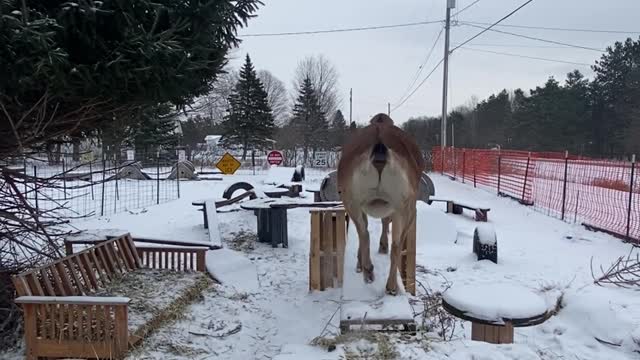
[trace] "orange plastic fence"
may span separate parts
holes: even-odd
[[[499,195],[513,198],[524,204],[533,206],[552,216],[557,217],[569,222],[578,222],[596,230],[601,230],[640,244],[640,174],[638,174],[638,165],[631,162],[593,159],[562,153],[475,149],[441,148],[437,147],[432,150],[433,168],[435,172],[439,172],[453,177],[457,180],[478,187],[493,190]]]

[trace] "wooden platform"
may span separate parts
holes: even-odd
[[[368,284],[364,282],[362,273],[356,273],[356,256],[358,244],[358,240],[355,227],[351,226],[349,228],[344,261],[344,270],[341,300],[342,304],[340,316],[340,329],[342,333],[357,329],[366,330],[389,331],[394,330],[415,331],[416,327],[412,310],[399,273],[397,274],[400,291],[398,295],[394,296],[385,294],[385,287],[389,269],[389,254],[378,254],[377,250],[381,227],[378,222],[369,222],[369,227],[371,242],[371,256],[374,267],[374,273],[375,279],[373,283]]]

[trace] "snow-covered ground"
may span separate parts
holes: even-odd
[[[316,337],[338,333],[340,289],[308,293],[308,270],[310,222],[308,209],[294,209],[288,211],[289,249],[273,248],[269,245],[255,242],[256,219],[251,211],[218,213],[220,230],[226,249],[246,258],[255,266],[258,288],[254,287],[255,279],[242,279],[254,273],[246,270],[231,283],[217,285],[190,307],[184,319],[162,328],[145,341],[144,345],[128,356],[133,359],[348,359],[356,353],[364,355],[377,349],[379,356],[396,352],[398,359],[638,359],[640,352],[640,292],[611,286],[604,287],[594,286],[589,263],[593,256],[594,268],[607,267],[618,257],[629,253],[630,246],[605,234],[589,232],[578,226],[567,224],[509,200],[431,173],[438,197],[489,205],[489,223],[494,226],[498,241],[498,265],[487,261],[477,262],[472,252],[472,237],[476,224],[471,213],[462,215],[444,214],[444,203],[418,204],[417,237],[418,297],[411,300],[414,311],[419,314],[425,308],[418,299],[425,289],[444,290],[450,285],[471,285],[486,282],[524,287],[540,294],[549,308],[554,308],[560,296],[560,311],[541,325],[515,329],[514,345],[496,345],[472,341],[470,322],[458,322],[451,340],[444,341],[434,332],[412,336],[391,335],[387,337],[374,336],[342,341],[333,352],[307,345]],[[81,229],[115,228],[128,230],[138,236],[158,237],[165,239],[207,241],[207,235],[202,225],[202,216],[190,202],[197,199],[221,197],[222,191],[234,181],[247,181],[259,186],[265,175],[225,175],[223,181],[181,182],[181,198],[164,204],[75,223]],[[379,221],[370,221],[372,258],[376,266],[377,244],[381,227]],[[322,174],[306,174],[308,187],[318,187]],[[352,245],[357,239],[351,225],[348,242]],[[344,256],[356,257],[353,250]],[[375,269],[385,274],[388,269]],[[345,272],[356,270],[345,267]]]

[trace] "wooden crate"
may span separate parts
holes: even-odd
[[[346,240],[348,219],[344,208],[324,208],[322,209],[311,209],[311,232],[309,270],[309,287],[310,291],[315,290],[323,291],[327,288],[334,288],[341,287],[343,282],[344,266],[344,255]]]

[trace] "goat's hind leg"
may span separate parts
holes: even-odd
[[[382,219],[381,218],[382,226],[382,230],[380,238],[378,253],[382,254],[386,254],[388,253],[389,245],[388,234],[389,230],[389,226],[391,222],[391,217],[387,217]]]
[[[368,225],[367,214],[360,212],[361,215],[352,217],[354,223],[358,234],[359,242],[357,260],[356,272],[363,272],[363,278],[366,283],[370,283],[374,281],[374,267],[371,260],[370,253]]]

